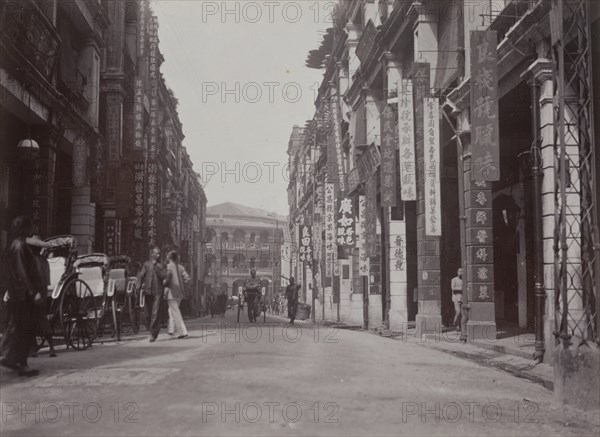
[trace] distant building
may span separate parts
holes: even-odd
[[[204,291],[219,293],[224,290],[229,296],[237,295],[243,283],[249,276],[252,268],[257,270],[257,278],[262,279],[266,294],[270,295],[281,290],[281,281],[282,251],[284,239],[284,229],[288,218],[262,210],[228,202],[206,208],[206,234]]]

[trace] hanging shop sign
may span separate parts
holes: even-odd
[[[105,251],[108,256],[112,256],[115,255],[116,243],[116,223],[114,219],[107,219],[105,222]]]
[[[312,237],[312,227],[307,225],[299,225],[299,260],[305,265],[310,265],[313,260]]]
[[[472,284],[468,300],[478,302],[492,302],[494,298],[493,259],[494,250],[493,243],[493,219],[491,182],[480,180],[474,181],[470,193],[470,202],[472,206],[469,210],[467,229],[467,243],[468,257],[471,261],[467,271],[467,278]]]
[[[357,161],[357,165],[360,177],[360,179],[366,181],[369,175],[376,171],[377,167],[381,164],[381,157],[378,146],[371,144],[360,156]]]
[[[424,194],[425,206],[425,223],[426,235],[431,236],[441,236],[441,198],[440,175],[440,155],[439,132],[439,103],[438,98],[430,97],[424,97],[424,184],[425,190]]]
[[[325,211],[324,215],[325,227],[325,258],[326,264],[325,268],[327,277],[332,277],[333,271],[333,265],[336,252],[337,254],[335,212],[336,207],[335,196],[335,185],[331,183],[325,183]]]
[[[362,63],[364,62],[371,53],[375,45],[375,40],[378,33],[377,29],[372,20],[369,20],[366,25],[363,31],[360,39],[356,48],[356,55]]]
[[[138,58],[144,58],[146,55],[146,25],[147,25],[146,21],[148,6],[148,0],[142,0],[139,8],[138,21],[138,54]]]
[[[471,72],[472,70],[470,96],[472,158],[473,168],[472,176],[473,180],[498,181],[500,177],[499,132],[498,100],[499,96],[498,77],[497,32],[489,31],[471,31]]]
[[[413,89],[412,80],[403,80],[398,86],[398,117],[400,165],[401,197],[402,201],[417,201],[416,175],[416,161],[415,150]]]
[[[396,147],[396,140],[395,136],[396,132],[395,124],[396,118],[390,104],[386,104],[381,116],[381,169],[380,173],[381,179],[381,207],[395,207],[397,203],[396,200],[396,158],[397,154]]]
[[[340,101],[338,94],[334,94],[331,98],[331,103],[332,109],[331,113],[333,118],[333,127],[334,133],[333,137],[335,148],[335,158],[337,177],[336,181],[338,182],[339,190],[345,193],[346,186],[345,181],[343,159],[342,149],[341,126],[340,120],[341,116],[339,107]]]
[[[134,230],[133,228],[134,239],[139,240],[143,240],[144,200],[144,191],[145,167],[143,162],[135,162],[134,167]]]
[[[150,246],[156,245],[156,239],[157,233],[156,229],[157,221],[158,197],[158,186],[157,179],[158,175],[156,162],[149,162],[147,170],[147,190],[146,194],[147,202],[147,235]]]
[[[73,184],[75,188],[80,188],[86,185],[87,181],[86,169],[87,165],[87,145],[85,139],[80,136],[75,139],[73,146]]]
[[[158,54],[158,21],[156,16],[152,16],[150,20],[148,31],[149,51],[149,79],[150,89],[149,120],[150,124],[149,135],[149,159],[152,160],[156,158],[158,137],[158,79],[159,75]]]
[[[367,178],[365,185],[366,209],[365,231],[366,249],[367,254],[369,257],[373,257],[377,256],[377,241],[378,243],[377,234],[377,182],[375,173],[371,173]]]
[[[140,77],[136,77],[135,81],[134,94],[134,149],[143,149],[143,127],[144,117],[143,94],[143,82]]]
[[[338,205],[337,226],[337,245],[349,249],[355,247],[355,225],[354,206],[353,199],[349,197],[339,199]]]
[[[359,276],[369,276],[369,258],[367,254],[366,247],[366,197],[362,194],[359,198],[359,216],[357,230],[357,243],[359,250]]]

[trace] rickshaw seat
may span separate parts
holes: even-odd
[[[102,296],[104,293],[104,279],[102,273],[102,267],[80,267],[80,279],[87,283],[95,297]]]
[[[52,258],[48,259],[49,266],[50,270],[50,285],[52,288],[52,290],[56,289],[57,285],[65,271],[66,267],[66,258],[62,257]]]
[[[115,293],[125,293],[127,285],[127,281],[125,269],[111,269],[109,273],[109,278],[115,280]]]

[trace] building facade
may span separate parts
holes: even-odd
[[[529,332],[535,335],[535,359],[557,364],[559,394],[565,386],[564,363],[584,352],[598,360],[598,252],[594,248],[598,194],[594,179],[598,162],[594,141],[599,129],[598,111],[592,111],[600,80],[591,73],[600,61],[598,42],[600,10],[595,2],[580,0],[526,1],[359,1],[339,2],[332,31],[333,42],[323,61],[325,72],[312,119],[303,130],[295,126],[288,150],[292,175],[289,188],[291,233],[302,223],[313,224],[313,234],[321,234],[321,266],[319,302],[331,311],[322,311],[323,318],[405,332],[414,324],[418,336],[438,332],[453,319],[450,282],[459,267],[463,268],[463,317],[467,320],[462,339],[492,341],[501,335]],[[359,233],[349,250],[347,240],[327,248],[327,228],[340,232],[340,205],[336,202],[333,219],[327,215],[328,196],[352,203]],[[301,167],[308,161],[324,180],[305,178]],[[324,191],[312,186],[324,182]],[[595,345],[582,352],[580,345]]]
[[[281,257],[284,252],[284,228],[288,218],[261,210],[232,203],[225,203],[207,207],[207,241],[206,246],[204,288],[207,293],[219,294],[223,292],[230,296],[237,296],[243,284],[250,276],[250,269],[255,268],[257,278],[261,279],[267,296],[271,297],[281,291],[282,264],[287,261]]]
[[[160,65],[164,60],[159,48],[158,21],[146,0],[116,1],[1,0],[2,21],[0,66],[2,94],[0,119],[3,144],[1,148],[1,226],[0,243],[5,247],[11,219],[20,214],[32,215],[42,236],[70,234],[77,238],[79,253],[101,252],[111,255],[126,254],[137,260],[147,259],[149,247],[157,244],[164,250],[176,249],[194,280],[196,294],[202,290],[206,196],[183,143],[185,137],[177,111],[177,100],[160,71]],[[34,150],[29,140],[34,140],[38,150]]]

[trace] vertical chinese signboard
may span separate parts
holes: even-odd
[[[138,76],[135,80],[134,97],[134,149],[143,149],[143,117],[144,113],[143,102],[143,80]]]
[[[468,220],[467,229],[467,248],[469,261],[467,275],[467,280],[470,286],[469,301],[492,302],[493,297],[493,224],[491,194],[491,182],[483,181],[475,181],[468,192],[467,211]]]
[[[145,167],[143,162],[136,162],[134,165],[134,219],[133,223],[134,223],[133,235],[135,240],[143,240],[144,198]]]
[[[115,255],[116,249],[115,245],[116,243],[116,223],[114,219],[107,219],[105,222],[105,250],[107,255],[111,256]]]
[[[156,244],[157,228],[158,187],[157,185],[158,171],[156,159],[158,135],[157,128],[158,120],[158,28],[157,17],[152,16],[149,23],[148,35],[149,41],[149,78],[150,90],[149,121],[150,127],[149,132],[148,157],[148,162],[146,176],[147,222],[147,234],[149,245],[152,246]]]
[[[335,258],[335,253],[337,252],[336,239],[336,234],[335,211],[336,207],[335,196],[335,185],[327,182],[325,185],[325,212],[324,216],[325,222],[325,269],[327,277],[332,277],[333,271],[333,266]]]
[[[390,105],[386,105],[381,116],[381,172],[381,207],[396,207],[396,146],[395,135],[396,131],[395,124],[395,115]]]
[[[472,148],[473,180],[498,181],[500,176],[499,159],[499,136],[498,103],[499,92],[498,88],[497,53],[497,36],[496,31],[471,31],[471,90],[470,94],[471,102],[471,140]]]
[[[299,261],[301,261],[305,267],[307,265],[311,266],[313,260],[312,237],[312,230],[311,226],[303,225],[299,225]]]
[[[365,239],[367,256],[372,257],[377,256],[377,245],[378,241],[377,234],[377,186],[376,173],[372,173],[367,176],[365,187],[366,206],[365,229]]]
[[[398,89],[399,144],[400,162],[401,194],[402,201],[417,201],[416,175],[416,167],[415,148],[414,125],[413,85],[411,80],[403,80]]]
[[[337,226],[337,245],[346,248],[353,248],[355,245],[355,227],[354,206],[351,198],[344,198],[339,200]]]
[[[357,230],[357,242],[359,249],[359,272],[360,276],[369,276],[369,258],[367,254],[366,247],[366,234],[365,230],[366,226],[366,200],[365,196],[359,196],[359,218]]]
[[[424,195],[425,203],[425,225],[426,235],[431,236],[441,236],[441,198],[440,175],[440,156],[439,133],[439,104],[437,98],[429,97],[425,97],[424,102],[424,175],[425,191]]]
[[[333,120],[333,137],[335,148],[336,165],[338,186],[341,192],[345,192],[345,183],[342,150],[341,128],[339,104],[339,97],[335,93],[331,98],[331,112]]]
[[[137,54],[138,58],[144,58],[146,55],[146,48],[145,44],[146,38],[146,21],[148,6],[148,0],[142,0],[139,8],[138,31],[138,52]]]

